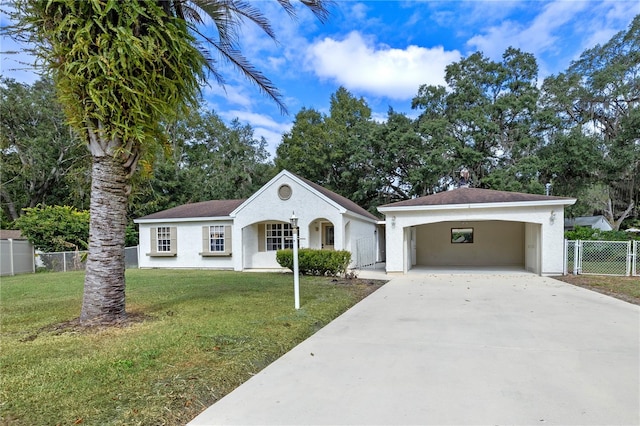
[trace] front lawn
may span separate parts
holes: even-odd
[[[640,305],[640,277],[613,276],[593,275],[568,275],[564,276],[559,276],[554,278],[562,281],[615,297],[628,302]]]
[[[84,273],[48,273],[2,278],[0,294],[1,331],[0,372],[0,424],[47,425],[65,424],[102,425],[147,424],[182,425],[383,284],[369,280],[337,281],[330,278],[300,277],[301,310],[294,310],[292,275],[264,273],[243,273],[210,271],[128,270],[127,275],[127,309],[132,320],[125,325],[97,330],[82,330],[74,320],[80,313]]]

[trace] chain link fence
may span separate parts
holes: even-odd
[[[610,275],[629,276],[638,274],[638,252],[640,245],[638,241],[584,241],[580,240],[570,241],[567,240],[565,246],[565,273],[581,274]]]
[[[44,270],[50,272],[64,272],[81,270],[85,269],[86,263],[87,251],[71,251],[67,252],[60,252],[36,253],[36,266],[38,270]],[[138,268],[138,246],[125,248],[125,268],[132,269]]]

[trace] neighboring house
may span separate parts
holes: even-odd
[[[405,273],[415,267],[496,267],[516,268],[542,275],[554,275],[563,273],[564,234],[563,223],[565,206],[574,204],[577,199],[472,188],[460,188],[448,191],[377,207],[386,217],[386,273]]]
[[[609,231],[613,229],[611,225],[604,216],[600,215],[595,216],[589,216],[572,218],[568,218],[564,220],[564,230],[574,230],[576,226],[587,227],[604,231]]]
[[[281,269],[276,260],[276,250],[292,247],[292,231],[289,220],[294,213],[298,218],[300,247],[331,250],[346,250],[352,252],[352,266],[356,266],[364,259],[369,263],[383,260],[383,230],[376,217],[350,200],[290,172],[283,170],[249,198],[245,200],[217,200],[183,205],[136,219],[135,223],[139,224],[139,267],[144,268],[200,268],[244,270],[259,269]]]
[[[23,273],[35,273],[34,252],[34,247],[26,238],[22,236],[21,231],[17,230],[0,230],[0,276],[13,275]]]

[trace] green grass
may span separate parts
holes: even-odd
[[[587,261],[582,261],[582,273],[612,275],[625,275],[627,271],[627,265],[625,260],[617,261]],[[567,265],[567,272],[572,273],[574,266],[574,262],[569,261]]]
[[[612,276],[584,275],[568,275],[555,277],[562,281],[606,294],[634,304],[640,304],[640,277]]]
[[[0,363],[0,423],[22,425],[82,425],[184,424],[204,409],[229,392],[364,297],[373,287],[366,284],[341,285],[324,278],[301,277],[301,310],[294,309],[292,276],[283,274],[156,270],[128,270],[127,275],[127,310],[132,317],[145,319],[123,326],[86,331],[80,328],[61,324],[77,318],[81,308],[83,273],[49,273],[2,278],[0,293],[1,330]]]

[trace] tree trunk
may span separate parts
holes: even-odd
[[[125,305],[125,267],[124,256],[128,178],[126,166],[111,155],[99,156],[93,155],[90,212],[89,252],[86,267],[83,302],[80,321],[86,325],[115,323],[126,318]]]

